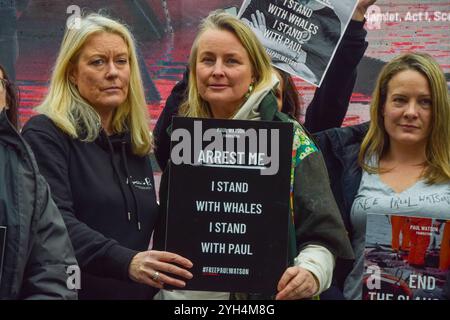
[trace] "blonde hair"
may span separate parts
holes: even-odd
[[[198,91],[196,76],[196,70],[199,40],[205,31],[210,30],[223,30],[228,31],[235,35],[245,49],[252,65],[252,69],[255,79],[253,92],[257,92],[261,88],[270,85],[273,73],[269,57],[264,48],[251,29],[244,23],[235,17],[221,10],[217,10],[210,13],[201,23],[196,37],[192,46],[189,61],[190,74],[189,74],[188,97],[183,103],[180,109],[180,114],[186,116],[190,117],[211,118],[212,114],[208,103],[202,99]]]
[[[112,121],[112,129],[115,134],[130,130],[132,149],[134,154],[143,156],[149,153],[152,148],[153,144],[148,125],[148,116],[143,85],[138,63],[134,39],[127,27],[120,23],[104,16],[97,14],[90,14],[81,18],[79,26],[75,28],[68,28],[65,33],[52,75],[48,93],[42,104],[36,108],[37,111],[48,116],[59,128],[71,137],[86,141],[93,141],[98,137],[101,127],[100,116],[96,111],[80,94],[77,88],[69,79],[70,68],[76,61],[85,43],[91,36],[101,33],[109,33],[119,35],[125,42],[129,50],[130,78],[128,96],[125,102],[115,110]]]
[[[431,111],[431,115],[430,132],[426,147],[426,155],[427,167],[423,175],[427,183],[431,184],[450,181],[450,103],[447,85],[445,77],[439,65],[432,57],[427,54],[419,53],[407,53],[396,58],[384,66],[378,78],[372,97],[370,112],[371,119],[369,129],[363,141],[360,149],[358,161],[362,168],[370,173],[379,173],[381,168],[369,165],[366,160],[374,156],[378,159],[382,157],[388,149],[389,145],[389,139],[384,126],[383,113],[383,109],[387,99],[388,87],[390,80],[399,73],[406,70],[413,70],[418,72],[427,78],[430,87],[432,104]]]

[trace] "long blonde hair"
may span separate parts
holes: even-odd
[[[383,109],[387,99],[388,86],[391,79],[397,74],[406,70],[413,70],[418,72],[427,78],[430,87],[432,99],[430,132],[426,147],[426,155],[427,167],[424,173],[425,180],[430,184],[445,182],[450,180],[450,103],[447,85],[445,77],[439,65],[432,57],[427,54],[421,53],[407,53],[396,58],[384,66],[378,78],[372,97],[370,113],[371,118],[369,129],[362,143],[358,159],[359,163],[363,169],[370,173],[380,173],[379,167],[374,167],[368,164],[366,160],[374,156],[379,159],[385,154],[389,146],[389,138],[384,126],[383,113]]]
[[[79,54],[87,40],[93,35],[101,33],[109,33],[119,35],[125,42],[129,50],[130,78],[128,96],[125,102],[115,110],[112,121],[112,131],[118,134],[129,129],[130,133],[133,153],[143,156],[149,153],[153,145],[148,125],[148,116],[143,85],[138,63],[134,39],[127,27],[120,23],[104,16],[97,14],[90,14],[81,18],[79,25],[74,28],[68,28],[65,33],[52,75],[48,93],[42,104],[35,109],[39,112],[46,115],[63,131],[70,136],[85,141],[93,141],[98,137],[101,127],[101,122],[99,114],[80,94],[77,88],[69,79],[70,67],[75,64]]]
[[[188,95],[187,100],[184,101],[180,109],[180,114],[184,116],[206,118],[211,118],[212,114],[208,103],[202,99],[198,91],[196,76],[196,70],[199,39],[204,32],[208,30],[225,30],[230,32],[236,36],[247,52],[252,65],[252,69],[255,79],[254,88],[253,92],[257,92],[261,88],[270,85],[273,73],[269,57],[264,48],[251,29],[244,23],[235,17],[221,10],[217,10],[210,13],[201,23],[196,37],[192,46],[189,61],[189,66],[190,72],[189,76]]]

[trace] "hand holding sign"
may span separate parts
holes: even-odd
[[[136,282],[146,284],[150,286],[162,289],[165,284],[181,288],[185,287],[185,282],[168,276],[167,274],[175,275],[187,279],[192,279],[192,274],[183,268],[191,268],[193,263],[179,255],[170,252],[151,250],[148,251],[140,252],[133,257],[129,267],[129,278]]]
[[[310,298],[317,292],[319,287],[317,281],[311,272],[303,268],[296,266],[287,269],[284,273],[280,280],[277,288],[279,292],[276,297],[276,300],[295,300],[299,299]]]

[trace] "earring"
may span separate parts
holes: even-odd
[[[249,86],[247,93],[245,95],[245,99],[248,99],[250,96],[254,88],[254,83],[252,82]]]
[[[68,80],[69,80],[70,83],[76,87],[77,85],[74,77],[73,76],[69,76]]]

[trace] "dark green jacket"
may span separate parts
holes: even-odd
[[[30,149],[11,124],[3,111],[0,116],[0,226],[6,227],[6,239],[3,260],[3,267],[0,274],[0,299],[77,299],[76,291],[68,289],[67,281],[72,272],[66,273],[68,266],[78,266],[66,228],[59,211],[51,198],[48,185],[43,177],[39,174],[35,160]]]
[[[350,262],[354,259],[352,248],[343,222],[338,208],[332,193],[326,167],[322,154],[317,148],[313,140],[302,126],[287,115],[278,111],[276,107],[276,98],[270,93],[261,103],[259,109],[262,121],[281,121],[294,123],[294,131],[299,130],[306,141],[302,141],[302,145],[306,142],[310,146],[309,151],[303,152],[299,149],[300,154],[295,167],[294,178],[294,214],[297,255],[301,249],[310,244],[320,245],[325,247],[338,259],[344,259]]]

